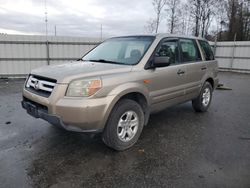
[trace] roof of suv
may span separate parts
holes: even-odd
[[[164,33],[160,33],[158,34],[147,34],[135,35],[121,36],[113,37],[113,38],[128,37],[141,37],[145,36],[146,38],[146,36],[150,37],[151,35],[151,37],[162,38],[170,37],[177,38],[185,38],[194,39],[203,40],[207,40],[205,39],[200,37],[190,36],[184,35],[170,34]]]
[[[197,39],[202,40],[206,40],[206,39],[199,37],[191,36],[183,35],[169,34],[164,33],[161,33],[157,34],[151,36],[156,36],[158,39],[158,37],[161,38],[169,37],[184,38]]]

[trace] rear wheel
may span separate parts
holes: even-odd
[[[125,150],[133,146],[137,141],[142,131],[144,123],[144,114],[142,109],[140,105],[136,102],[132,100],[128,99],[123,99],[117,103],[111,113],[102,136],[102,138],[105,144],[110,147],[116,150],[120,151]]]
[[[211,103],[212,98],[212,94],[213,90],[211,84],[209,82],[205,82],[205,83],[201,90],[200,94],[197,98],[192,101],[192,105],[195,111],[198,112],[203,112],[207,111]]]

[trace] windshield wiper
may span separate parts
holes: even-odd
[[[127,65],[121,62],[112,61],[103,59],[96,59],[98,60],[92,59],[94,60],[88,60],[88,61],[92,62],[96,62],[107,63],[114,64],[118,64]]]

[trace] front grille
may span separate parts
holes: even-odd
[[[26,89],[31,92],[44,97],[49,97],[51,94],[56,84],[56,80],[39,76],[35,75],[30,75],[26,83]]]

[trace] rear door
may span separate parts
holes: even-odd
[[[180,43],[181,62],[186,65],[186,79],[185,94],[198,94],[202,83],[202,79],[206,72],[207,67],[206,63],[202,61],[202,57],[196,40],[192,39],[186,39],[182,38],[179,43]]]
[[[206,61],[207,72],[207,76],[211,77],[212,75],[213,79],[217,80],[216,85],[218,81],[217,75],[218,73],[218,64],[216,60],[215,59],[213,51],[211,47],[207,41],[203,40],[199,40],[200,48],[202,52],[204,60],[205,61]]]
[[[166,67],[159,67],[153,70],[149,70],[150,74],[152,77],[152,83],[150,87],[151,92],[150,93],[153,105],[154,104],[164,103],[172,99],[180,98],[184,96],[186,77],[185,73],[186,71],[186,66],[182,64],[180,64],[179,49],[178,43],[179,39],[174,39],[168,38],[163,40],[157,48],[155,53],[154,56],[156,56],[165,57],[170,59],[170,65]]]

